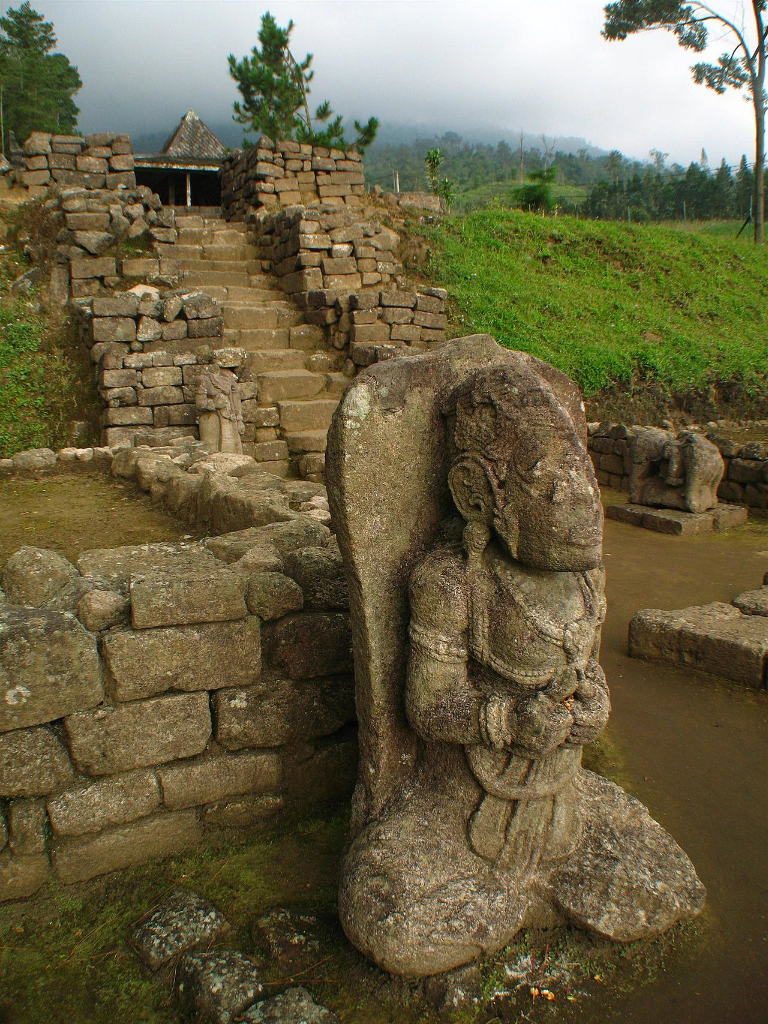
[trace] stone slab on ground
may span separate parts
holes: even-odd
[[[742,506],[719,505],[714,509],[701,513],[692,513],[671,509],[658,509],[630,503],[620,505],[608,505],[605,510],[606,518],[641,527],[656,532],[681,536],[688,536],[726,530],[744,524],[747,520],[748,510]]]
[[[202,841],[202,829],[195,811],[180,811],[154,815],[118,828],[106,830],[96,834],[79,837],[52,839],[50,849],[53,868],[60,881],[68,884],[177,854],[197,845]]]
[[[196,893],[181,889],[175,889],[164,900],[132,930],[129,941],[143,963],[152,971],[157,971],[176,957],[189,952],[201,945],[209,945],[229,930],[230,926],[223,914],[209,901]]]
[[[270,962],[278,967],[281,975],[289,977],[310,969],[320,958],[324,928],[324,924],[320,915],[303,909],[280,907],[257,919],[252,928],[253,939],[268,957]]]
[[[297,516],[289,521],[248,528],[209,538],[204,542],[207,549],[219,559],[230,563],[238,560],[254,547],[262,547],[268,544],[274,546],[282,556],[290,552],[309,546],[324,546],[330,538],[330,531],[327,527],[304,516]]]
[[[245,600],[246,577],[218,563],[197,568],[177,567],[169,570],[155,569],[131,574],[130,583],[131,616],[134,629],[227,621],[245,618],[248,613]]]
[[[231,950],[223,950],[184,955],[180,960],[176,973],[176,993],[183,1011],[195,1020],[211,1024],[230,1024],[241,1017],[242,1013],[263,996],[264,989],[259,977],[260,969],[255,960],[242,952]]]
[[[198,755],[205,749],[211,734],[210,706],[207,692],[164,696],[117,706],[106,706],[93,711],[75,713],[65,719],[71,755],[77,766],[88,775],[96,776],[119,773]]]
[[[766,686],[766,667],[768,663],[768,619],[762,616],[744,614],[732,604],[714,603],[670,611],[659,609],[643,609],[634,614],[629,627],[629,651],[631,656],[668,662],[681,667],[688,667],[737,681],[753,688]]]
[[[259,1003],[248,1010],[242,1017],[243,1024],[341,1024],[339,1017],[327,1008],[315,1002],[308,991],[301,987],[287,989],[281,994]]]
[[[95,707],[103,698],[103,685],[95,640],[72,614],[63,612],[4,605],[0,613],[0,733],[42,724],[61,718],[77,710]]]
[[[131,574],[148,573],[158,570],[172,571],[186,569],[200,569],[217,566],[216,558],[198,542],[161,542],[138,545],[131,545],[107,549],[94,549],[84,552],[78,560],[77,565],[83,575],[101,576],[127,593]]]
[[[760,588],[745,592],[737,596],[732,603],[745,614],[764,616],[768,616],[768,586],[765,585]]]
[[[102,642],[102,653],[109,672],[108,689],[114,699],[122,702],[153,696],[170,690],[183,691],[202,691],[234,686],[247,687],[258,681],[261,672],[260,621],[256,615],[230,622],[202,623],[195,625],[160,627],[156,629],[136,631],[119,627],[108,632]]]

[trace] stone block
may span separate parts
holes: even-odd
[[[154,366],[156,367],[145,368],[142,372],[142,382],[145,388],[152,388],[160,386],[177,385],[182,385],[182,371],[181,367],[173,366]]]
[[[113,172],[134,171],[134,158],[132,154],[125,154],[114,154],[109,159],[109,169]]]
[[[245,687],[254,684],[260,676],[260,626],[258,618],[252,616],[231,622],[198,624],[194,626],[161,627],[137,632],[121,628],[111,630],[102,640],[102,653],[110,675],[109,690],[115,701],[130,701],[159,694],[169,690],[188,691],[211,690],[227,686]]]
[[[180,386],[160,386],[145,388],[138,392],[138,402],[140,406],[153,406],[158,405],[181,404],[185,401],[183,390]]]
[[[382,322],[371,324],[353,324],[350,330],[350,341],[356,343],[380,343],[385,344],[389,342],[390,338],[390,328],[388,324]]]
[[[108,830],[92,836],[57,838],[51,842],[51,859],[54,872],[62,882],[69,884],[173,855],[199,845],[202,840],[202,829],[195,811],[180,811],[156,814],[124,826]]]
[[[103,424],[110,427],[137,425],[149,425],[153,423],[153,416],[151,408],[144,408],[135,405],[123,407],[105,409],[103,416]]]
[[[253,456],[258,462],[273,462],[287,460],[289,456],[288,448],[285,441],[269,441],[254,445]]]
[[[278,671],[293,679],[308,679],[344,673],[352,671],[351,632],[348,614],[324,612],[311,612],[287,616],[276,622],[264,626],[262,633],[264,652],[269,663]]]
[[[291,612],[299,611],[303,608],[304,598],[301,588],[292,580],[279,572],[254,572],[248,579],[246,594],[248,609],[262,620],[267,621],[280,618]]]
[[[6,901],[26,898],[33,895],[48,881],[49,873],[49,866],[48,857],[44,854],[36,854],[28,856],[15,856],[9,848],[0,853],[0,903]]]
[[[73,212],[66,214],[66,224],[67,228],[73,231],[100,232],[107,232],[110,222],[110,217],[108,213]]]
[[[105,185],[109,189],[117,189],[123,186],[130,188],[135,187],[136,183],[135,173],[131,172],[111,172],[106,175]]]
[[[324,346],[325,338],[325,333],[321,326],[310,324],[302,324],[290,328],[289,335],[289,343],[291,348],[307,351],[312,351]]]
[[[263,751],[251,751],[241,754],[218,755],[170,765],[158,769],[164,804],[173,810],[214,803],[245,794],[255,795],[272,792],[279,788],[281,769],[279,757],[274,753]]]
[[[443,314],[428,313],[417,310],[414,314],[413,322],[417,325],[429,328],[443,330],[447,329],[447,316]]]
[[[74,244],[96,256],[100,255],[110,248],[114,244],[115,240],[113,236],[108,232],[98,231],[75,231],[73,234],[73,240]]]
[[[76,710],[93,707],[103,699],[103,690],[96,643],[72,614],[55,611],[4,607],[0,615],[0,733],[46,723],[62,717]]]
[[[31,133],[22,146],[25,156],[30,156],[42,154],[47,154],[51,152],[51,148],[52,134],[38,131]]]
[[[99,258],[93,258],[73,259],[71,262],[71,275],[73,279],[80,280],[85,280],[102,277],[112,277],[116,276],[116,262],[114,258],[108,257],[103,257]]]
[[[231,1021],[241,1019],[242,1013],[263,996],[264,990],[262,983],[263,969],[256,960],[240,952],[231,950],[214,950],[183,956],[179,963],[174,978],[178,998],[185,1015],[190,1019],[227,1024]]]
[[[71,784],[74,779],[74,771],[66,749],[55,734],[44,726],[17,730],[0,734],[0,798],[36,797],[47,795]]]
[[[281,401],[277,403],[280,415],[280,424],[284,430],[292,432],[327,429],[338,403],[337,399],[319,399],[307,401]]]
[[[246,579],[242,574],[222,566],[195,569],[166,571],[155,570],[131,576],[130,591],[132,622],[134,629],[236,620],[246,617],[245,590]]]
[[[159,261],[157,259],[145,258],[132,258],[122,260],[121,267],[121,271],[123,276],[131,278],[145,278],[150,279],[158,276],[160,271]]]
[[[129,603],[127,598],[121,594],[110,590],[93,590],[83,595],[77,606],[77,616],[86,628],[92,632],[100,632],[126,620],[129,612]]]
[[[129,343],[136,340],[136,324],[133,319],[113,316],[101,318],[94,318],[92,326],[94,342],[125,342]]]
[[[151,814],[159,808],[161,801],[161,793],[157,778],[152,771],[140,770],[121,776],[115,776],[66,791],[48,800],[47,808],[53,834],[60,836],[78,836],[125,824]]]
[[[52,152],[47,159],[48,166],[51,170],[55,169],[60,170],[75,171],[76,167],[75,154],[64,152]]]
[[[79,769],[93,776],[116,774],[199,754],[205,749],[211,733],[210,711],[207,693],[192,693],[166,696],[70,715],[65,720],[71,755]]]
[[[742,506],[731,504],[719,504],[707,514],[712,515],[713,527],[715,531],[723,531],[743,525],[747,522],[748,516],[748,509]]]
[[[104,369],[100,371],[99,380],[102,387],[110,388],[121,387],[129,387],[133,388],[138,382],[138,375],[136,370],[131,368],[123,369]]]
[[[349,597],[343,563],[337,547],[307,547],[286,554],[284,560],[285,572],[302,590],[306,610],[331,609],[349,609]]]
[[[162,341],[177,341],[182,340],[188,336],[188,324],[182,320],[176,320],[162,325]]]
[[[34,171],[24,171],[21,176],[22,184],[27,187],[46,185],[51,180],[51,176],[49,170],[36,170]]]
[[[289,743],[309,740],[332,734],[344,725],[355,720],[354,683],[351,674],[303,681],[298,684],[291,679],[277,678],[263,679],[259,685],[245,690],[220,690],[212,697],[217,741],[229,751],[249,747],[277,747]]]
[[[224,325],[223,317],[212,317],[214,318],[204,319],[192,320],[187,323],[187,335],[191,338],[218,338],[223,335]],[[183,323],[183,321],[176,321],[176,323]],[[169,328],[173,326],[169,324]]]
[[[139,300],[138,295],[126,294],[104,297],[93,298],[92,309],[94,317],[126,317],[131,318],[135,317],[138,311]],[[88,214],[87,216],[101,216]]]
[[[39,854],[44,854],[46,847],[46,829],[47,819],[44,800],[19,799],[11,801],[8,813],[9,847],[14,855],[23,856]]]
[[[81,154],[76,156],[76,169],[81,172],[92,174],[101,174],[105,175],[108,169],[107,159]]]
[[[162,339],[162,325],[154,318],[147,316],[142,316],[138,323],[136,331],[136,340],[143,343],[148,343],[158,341]],[[145,383],[145,387],[152,385]]]
[[[766,686],[766,665],[768,661],[768,620],[760,616],[746,615],[733,605],[715,602],[710,604],[669,611],[658,609],[644,609],[633,615],[629,629],[630,656],[663,661],[732,679],[754,688]]]
[[[40,607],[50,601],[78,574],[76,568],[65,558],[55,551],[28,546],[24,546],[16,551],[7,561],[0,577],[7,601],[11,604],[21,605],[29,607]]]
[[[242,1024],[315,1024],[342,1024],[337,1014],[315,1001],[309,991],[300,986],[294,986],[286,989],[283,993],[264,1000],[249,1008],[241,1017]]]
[[[284,802],[281,796],[274,794],[267,794],[258,796],[245,796],[207,806],[203,810],[202,816],[204,825],[211,825],[223,828],[243,828],[274,815],[283,809]]]
[[[217,938],[230,929],[228,922],[212,903],[195,893],[180,889],[175,889],[162,899],[161,903],[134,927],[129,937],[129,942],[147,968],[156,971],[176,958],[200,945],[210,947]],[[182,812],[186,817],[190,816],[190,812]]]

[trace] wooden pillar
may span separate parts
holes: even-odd
[[[186,173],[186,206],[191,208],[192,204],[191,174],[188,170]]]

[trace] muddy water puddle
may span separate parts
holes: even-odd
[[[73,561],[87,549],[179,539],[194,533],[194,529],[153,506],[148,496],[101,473],[84,473],[51,476],[40,479],[20,478],[0,480],[0,565],[22,545],[51,548]]]
[[[768,567],[768,522],[758,520],[728,533],[688,538],[668,537],[612,521],[606,523],[604,551],[607,574],[608,614],[604,630],[601,660],[610,684],[613,704],[609,733],[622,752],[629,789],[674,836],[690,856],[709,892],[695,959],[679,963],[649,985],[614,1003],[563,1014],[561,1020],[619,1020],[641,1024],[766,1024],[768,1014],[768,695],[703,675],[630,659],[627,654],[627,625],[634,612],[643,607],[678,608],[717,600],[729,601],[742,591],[759,586]]]

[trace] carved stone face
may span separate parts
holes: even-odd
[[[554,571],[584,571],[600,565],[602,553],[602,508],[592,464],[565,409],[550,392],[525,387],[527,382],[510,381],[493,372],[478,376],[473,387],[460,396],[456,410],[455,440],[460,454],[451,472],[450,484],[458,509],[467,521],[481,521],[491,528],[513,557],[527,566]]]

